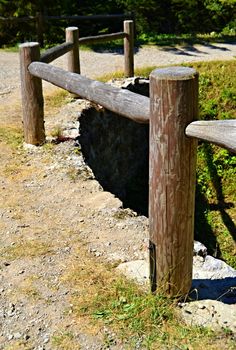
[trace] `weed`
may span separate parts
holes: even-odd
[[[78,341],[75,340],[73,333],[66,331],[61,331],[59,334],[59,332],[54,334],[52,338],[52,343],[53,349],[62,350],[79,350],[80,348],[80,344],[79,346]]]
[[[59,138],[61,137],[63,132],[62,133],[62,128],[59,126],[55,126],[51,132],[51,136],[55,138]]]

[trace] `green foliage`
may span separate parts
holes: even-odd
[[[44,0],[36,1],[22,0],[12,1],[0,0],[0,13],[5,17],[35,16],[38,11],[46,15],[85,15],[124,13],[128,12],[134,14],[136,18],[136,28],[137,34],[141,42],[157,41],[156,34],[203,33],[213,33],[233,36],[236,32],[235,17],[236,13],[235,0],[161,0],[157,1],[153,0],[109,0],[105,1],[99,0],[82,0],[78,1],[74,0]],[[4,23],[0,22],[0,45],[13,44],[17,42],[37,40],[36,26],[34,22],[16,23],[12,22],[8,23]],[[81,36],[95,35],[100,33],[120,31],[122,28],[122,20],[117,20],[109,20],[103,21],[95,21],[79,22]],[[64,41],[64,28],[69,25],[78,25],[78,22],[64,21],[50,22],[44,23],[45,39],[47,45],[58,42]]]

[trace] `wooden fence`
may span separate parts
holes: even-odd
[[[167,296],[176,296],[185,295],[190,291],[192,280],[193,242],[194,236],[194,207],[196,163],[197,139],[211,141],[236,153],[236,120],[214,121],[197,121],[198,107],[198,74],[193,68],[179,67],[162,68],[154,70],[150,76],[150,98],[149,98],[84,77],[74,72],[70,72],[51,66],[46,63],[57,57],[59,52],[64,53],[70,50],[72,54],[69,58],[69,68],[78,71],[77,43],[77,34],[70,34],[70,41],[53,51],[47,52],[40,57],[39,43],[24,43],[20,47],[23,119],[25,141],[35,145],[39,145],[45,142],[42,84],[42,79],[91,101],[99,104],[110,110],[139,123],[150,123],[150,147],[149,162],[150,184],[149,189],[150,255],[150,278],[152,291],[160,288]]]
[[[123,14],[101,15],[91,15],[85,16],[71,15],[53,16],[49,16],[45,15],[41,12],[38,12],[35,16],[15,17],[0,17],[0,23],[19,23],[34,22],[36,27],[37,37],[38,42],[39,42],[41,47],[45,46],[44,45],[44,41],[45,25],[48,22],[61,21],[72,22],[77,24],[84,22],[93,21],[91,22],[97,21],[102,22],[100,21],[115,20],[127,20],[129,19],[134,21],[134,15],[131,13]]]

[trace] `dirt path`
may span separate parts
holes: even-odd
[[[189,62],[213,60],[224,60],[236,57],[236,43],[231,43],[229,44],[223,43],[199,45],[184,47],[175,47],[159,48],[152,46],[146,46],[136,49],[134,60],[135,68],[139,68],[145,66],[156,66],[172,64],[178,64],[184,62]],[[97,52],[80,50],[81,70],[82,74],[92,78],[119,70],[123,70],[123,54],[116,52]],[[19,79],[19,60],[18,53],[5,52],[0,49],[0,101],[5,99],[7,100],[10,93],[17,90],[19,97],[19,88],[20,84]],[[66,55],[56,60],[53,64],[66,69]]]
[[[72,302],[73,296],[79,294],[84,283],[89,288],[91,277],[89,268],[96,260],[117,262],[141,259],[147,255],[147,218],[137,217],[131,210],[122,210],[122,203],[111,194],[103,191],[83,162],[82,156],[74,151],[74,141],[39,148],[29,147],[25,149],[10,146],[6,141],[15,131],[15,127],[21,125],[21,111],[19,97],[19,87],[18,54],[0,52],[0,70],[1,74],[0,89],[0,127],[5,133],[0,141],[0,218],[0,350],[21,349],[47,350],[56,349],[88,349],[95,350],[108,348],[103,339],[110,335],[105,327],[93,332],[76,318]],[[158,50],[154,48],[145,48],[138,51],[135,57],[136,66],[175,63],[206,59],[227,59],[236,55],[236,45],[216,44],[218,45],[185,49]],[[122,68],[123,56],[116,54],[81,51],[82,72],[92,77]],[[55,109],[46,110],[47,133],[56,125],[60,125],[64,129],[76,129],[77,115],[85,103],[79,100],[59,110]],[[75,265],[85,270],[86,278],[72,287],[66,278]],[[123,349],[122,344],[113,342],[109,349]],[[59,66],[65,65],[65,59],[56,61]],[[47,84],[47,93],[52,92]]]

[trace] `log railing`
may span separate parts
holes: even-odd
[[[144,97],[137,94],[86,78],[76,73],[66,71],[52,66],[40,61],[39,43],[27,43],[20,46],[21,75],[22,91],[23,119],[25,142],[37,145],[42,144],[45,140],[43,113],[42,79],[52,83],[84,98],[101,105],[121,115],[137,122],[150,124],[149,174],[150,178],[149,195],[150,257],[150,278],[152,291],[160,288],[167,296],[182,296],[188,294],[191,287],[192,279],[193,245],[194,233],[194,208],[197,138],[218,144],[236,153],[236,120],[226,121],[197,121],[198,99],[198,74],[194,69],[185,67],[173,67],[154,70],[150,76],[150,98]]]
[[[70,27],[66,28],[66,41],[62,44],[49,49],[42,54],[40,58],[40,62],[49,63],[58,58],[66,53],[70,52],[70,61],[69,65],[68,70],[76,73],[80,73],[79,50],[79,44],[93,44],[103,42],[111,41],[119,39],[124,39],[124,70],[125,76],[129,77],[133,76],[134,72],[134,30],[134,26],[133,21],[129,20],[123,22],[124,31],[122,32],[101,35],[89,37],[79,38],[79,29],[76,27]]]
[[[35,16],[13,17],[4,17],[0,16],[0,23],[18,23],[35,22],[36,26],[37,35],[37,39],[42,48],[44,45],[44,41],[45,23],[53,21],[64,21],[76,23],[77,26],[79,24],[77,23],[96,21],[100,22],[110,20],[125,20],[132,19],[134,22],[134,15],[131,13],[124,14],[100,15],[93,15],[83,16],[73,15],[51,16],[45,15],[41,12],[37,12]]]

